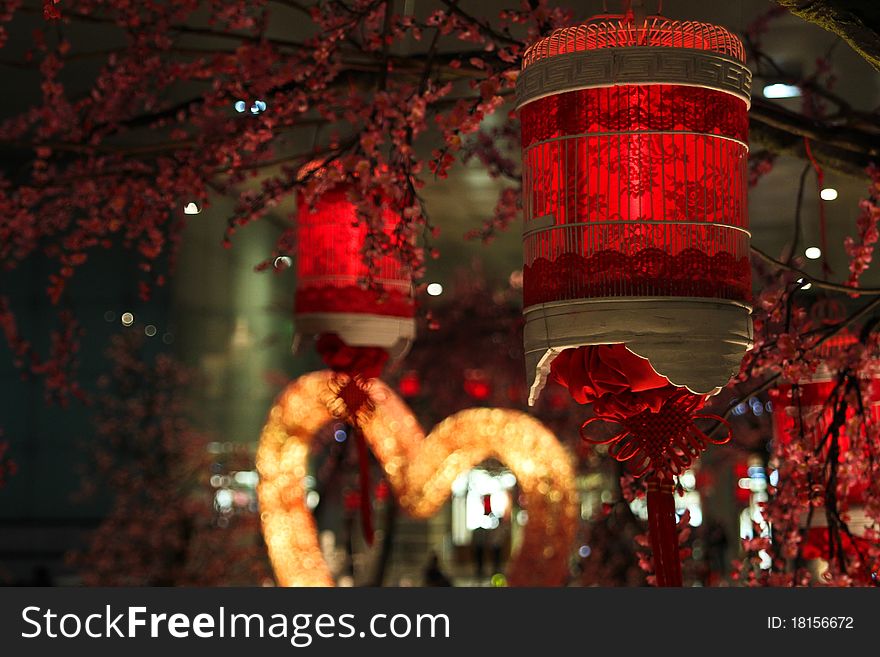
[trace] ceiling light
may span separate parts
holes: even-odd
[[[825,201],[832,201],[838,199],[838,192],[835,188],[827,187],[820,190],[820,198]]]
[[[804,255],[809,259],[814,260],[818,259],[822,256],[822,252],[820,248],[815,246],[811,246],[805,249]]]
[[[799,86],[780,83],[767,84],[763,89],[763,94],[765,98],[772,99],[779,99],[800,97],[802,94]]]
[[[434,282],[428,285],[426,289],[428,295],[433,296],[438,296],[442,294],[443,290],[443,286],[439,283]]]

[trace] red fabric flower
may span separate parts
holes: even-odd
[[[566,387],[576,402],[583,404],[593,404],[597,414],[619,418],[631,417],[649,408],[656,413],[666,400],[681,389],[671,384],[667,378],[656,373],[647,359],[641,357],[628,350],[623,344],[587,346],[564,350],[551,364],[551,378]]]
[[[347,374],[351,377],[358,376],[364,379],[376,378],[380,376],[389,356],[388,352],[384,348],[367,346],[349,346],[335,333],[321,334],[316,341],[316,349],[327,366],[335,372]]]
[[[44,0],[43,5],[43,15],[45,20],[57,20],[61,18],[61,13],[58,7],[56,6],[60,0]]]

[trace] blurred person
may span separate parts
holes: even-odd
[[[440,567],[439,558],[435,551],[430,554],[429,561],[424,573],[424,581],[426,587],[448,587],[453,585],[448,577],[443,573]]]

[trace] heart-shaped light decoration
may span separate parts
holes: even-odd
[[[406,403],[381,381],[372,380],[370,392],[375,407],[369,415],[360,417],[359,424],[367,443],[381,465],[402,509],[414,517],[426,518],[438,511],[450,494],[455,477],[493,456],[507,465],[516,477],[520,488],[522,505],[528,512],[523,541],[509,567],[508,582],[515,586],[547,586],[563,584],[568,576],[569,555],[576,528],[577,504],[573,469],[569,455],[555,437],[543,424],[525,413],[507,409],[483,408],[464,410],[440,422],[427,437]],[[323,371],[304,375],[286,387],[271,410],[262,434],[257,454],[257,466],[260,476],[258,491],[264,535],[278,584],[285,586],[333,586],[334,582],[320,549],[315,520],[305,503],[305,480],[310,447],[319,429],[334,418],[338,400],[328,392],[334,374]]]

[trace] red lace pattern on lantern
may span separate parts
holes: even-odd
[[[522,109],[524,146],[523,155],[524,188],[523,195],[525,227],[528,232],[533,220],[551,216],[556,225],[605,221],[669,221],[702,222],[746,228],[747,150],[744,144],[747,117],[744,102],[716,91],[718,105],[737,104],[716,113],[692,103],[681,115],[672,99],[692,96],[692,87],[668,87],[662,104],[649,103],[652,92],[648,87],[628,86],[572,92],[540,99]],[[566,108],[565,96],[596,97],[595,116],[578,115],[578,103]],[[666,132],[666,123],[681,128],[678,132]]]
[[[564,254],[554,261],[540,258],[524,268],[524,306],[560,300],[621,296],[621,290],[626,290],[626,296],[676,296],[730,299],[746,301],[751,299],[750,280],[750,264],[747,258],[736,259],[728,252],[720,252],[710,256],[697,249],[687,249],[674,256],[658,249],[648,248],[629,256],[617,250],[605,250],[586,256],[570,253]]]
[[[546,139],[592,133],[631,131],[675,131],[704,133],[747,142],[748,122],[744,100],[726,93],[706,88],[670,85],[624,85],[612,87],[584,89],[552,95],[529,103],[520,110],[523,149]]]
[[[308,287],[302,286],[297,290],[295,300],[295,310],[296,314],[315,313],[360,313],[409,318],[415,315],[415,307],[413,297],[409,294],[392,289],[380,290],[364,289],[356,285],[340,286],[325,285],[318,287]]]

